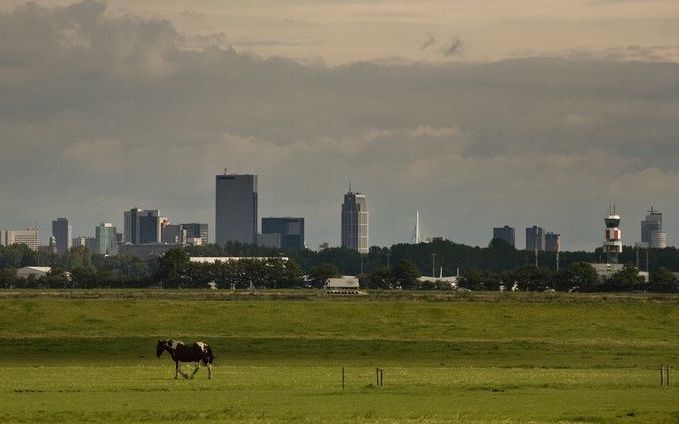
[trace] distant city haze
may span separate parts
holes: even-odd
[[[641,240],[641,223],[652,205],[663,213],[662,230],[671,246],[679,230],[679,2],[673,1],[441,1],[236,1],[38,1],[32,4],[3,0],[0,11],[0,229],[40,228],[41,244],[46,244],[55,219],[66,216],[74,237],[94,234],[94,228],[105,221],[122,230],[123,211],[135,205],[160,211],[174,222],[215,223],[215,178],[226,166],[232,173],[257,175],[259,217],[303,217],[307,246],[340,245],[341,205],[349,183],[369,199],[371,246],[410,241],[419,209],[423,236],[440,236],[471,245],[488,245],[495,227],[515,227],[517,247],[525,247],[524,228],[535,226],[560,235],[561,250],[594,249],[603,243],[603,218],[613,202],[621,216],[622,241],[629,246]]]

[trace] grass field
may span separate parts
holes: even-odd
[[[526,294],[378,294],[357,298],[333,298],[306,291],[260,295],[183,291],[99,291],[75,292],[0,291],[0,422],[456,422],[522,423],[526,422],[679,423],[679,388],[660,388],[658,367],[663,364],[679,365],[679,297]],[[173,363],[166,357],[154,358],[157,338],[209,341],[216,353],[215,378],[206,381],[203,369],[194,380],[173,380]],[[375,367],[384,368],[384,387],[375,386]],[[341,388],[341,369],[345,366],[345,389]]]

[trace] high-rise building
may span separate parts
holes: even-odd
[[[369,247],[369,239],[368,212],[366,198],[364,194],[352,192],[351,190],[344,195],[344,200],[341,210],[341,246],[345,248],[356,250],[360,253],[368,253]]]
[[[290,250],[296,250],[303,249],[305,241],[304,230],[304,218],[300,217],[270,217],[266,218],[262,218],[262,234],[280,234],[280,248]]]
[[[667,248],[667,238],[666,234],[662,229],[662,213],[651,207],[651,209],[646,216],[645,220],[641,222],[641,241],[644,243],[648,243],[649,247],[654,248]]]
[[[80,236],[72,239],[72,247],[87,247],[87,237],[81,236]]]
[[[138,244],[152,244],[161,243],[161,223],[162,217],[160,217],[159,210],[143,210],[139,216],[138,238],[139,240]]]
[[[61,255],[69,251],[72,246],[72,227],[69,223],[67,218],[62,217],[52,221],[52,235],[55,237],[57,253]]]
[[[117,229],[110,223],[103,223],[96,227],[95,228],[95,232],[94,245],[92,249],[92,254],[113,255],[117,255]]]
[[[162,226],[161,235],[161,242],[165,244],[186,244],[186,240],[187,236],[185,231],[180,224],[166,224]]]
[[[257,234],[257,245],[263,247],[267,247],[277,249],[281,249],[281,235],[277,233],[264,233],[262,234]]]
[[[161,224],[166,218],[160,217],[159,210],[143,210],[139,208],[134,208],[124,212],[124,228],[123,239],[125,244],[131,244],[135,245],[146,244],[155,244],[161,242]]]
[[[124,211],[124,229],[123,238],[125,244],[131,244],[135,245],[139,244],[139,219],[142,212],[141,208],[133,208],[128,211]]]
[[[7,246],[18,244],[25,244],[32,250],[37,251],[39,244],[39,230],[36,229],[29,228],[24,230],[8,230],[0,231],[0,244]]]
[[[515,247],[515,228],[505,225],[504,227],[493,227],[493,239],[498,239],[503,240],[509,244],[513,247]]]
[[[545,239],[545,233],[543,228],[538,226],[531,227],[526,227],[526,251],[544,251]]]
[[[238,175],[226,173],[222,175],[216,175],[216,203],[215,240],[217,244],[222,245],[230,241],[248,244],[256,244],[258,225],[258,198],[257,175]]]
[[[545,235],[545,251],[552,252],[560,252],[561,248],[560,244],[561,238],[560,240],[560,235],[552,232],[547,232]]]
[[[191,238],[196,239],[201,239],[201,245],[208,245],[208,224],[204,223],[188,223],[186,224],[181,224],[183,229],[187,231],[187,236],[190,241]]]

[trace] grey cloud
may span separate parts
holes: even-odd
[[[0,165],[2,196],[16,201],[0,203],[0,227],[24,226],[38,220],[46,233],[54,216],[71,216],[77,233],[88,233],[99,221],[110,220],[121,226],[122,210],[136,205],[157,208],[176,220],[198,219],[213,224],[213,177],[226,165],[235,172],[254,172],[260,174],[261,214],[307,216],[310,246],[322,241],[337,243],[339,229],[338,208],[349,177],[357,190],[367,192],[371,213],[371,240],[378,245],[410,239],[413,210],[421,208],[433,232],[462,242],[486,244],[492,225],[526,226],[538,223],[563,234],[566,248],[591,248],[600,242],[601,213],[614,201],[624,213],[626,226],[637,222],[651,201],[664,210],[679,209],[679,177],[675,159],[679,154],[679,64],[584,59],[532,58],[481,64],[378,63],[364,62],[335,67],[307,65],[280,58],[264,59],[217,46],[186,49],[186,39],[166,21],[106,15],[102,2],[85,2],[63,8],[46,8],[30,5],[0,15],[0,130],[2,146]],[[668,234],[679,233],[679,221],[666,218]],[[635,224],[624,232],[630,243],[637,232]]]
[[[636,61],[675,62],[679,61],[679,45],[649,46],[630,45],[628,46],[607,48],[598,50],[584,49],[576,49],[565,52],[564,57],[579,60],[597,60],[620,61]]]

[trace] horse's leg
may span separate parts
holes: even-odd
[[[177,377],[177,373],[186,379],[187,379],[190,377],[180,369],[180,361],[176,361],[176,369],[175,380]]]
[[[197,372],[198,372],[199,368],[199,362],[194,362],[194,367],[195,367],[193,372],[190,376],[190,377],[192,380]]]
[[[175,361],[176,366],[175,370],[175,374],[174,379],[177,379],[178,378],[179,366],[179,361]]]
[[[208,371],[208,377],[206,378],[211,379],[211,365],[208,361],[207,365]]]

